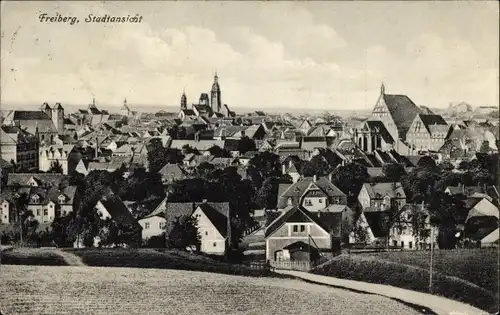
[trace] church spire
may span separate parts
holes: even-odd
[[[381,95],[385,95],[385,86],[383,82],[382,81],[381,88]]]

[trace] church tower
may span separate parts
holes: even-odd
[[[52,109],[52,120],[58,132],[58,134],[63,134],[64,130],[64,110],[60,103],[56,103],[56,104]]]
[[[183,93],[181,97],[181,110],[186,110],[187,108],[187,98],[184,90]]]
[[[49,118],[53,117],[52,116],[52,108],[48,105],[49,104],[45,102],[40,108],[40,110],[46,113]]]
[[[211,107],[213,112],[215,112],[219,113],[221,109],[221,95],[220,86],[219,86],[217,73],[216,71],[214,78],[214,82],[212,86],[211,95]]]

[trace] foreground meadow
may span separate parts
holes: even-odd
[[[270,278],[257,278],[175,270],[60,266],[36,266],[2,265],[0,270],[2,275],[2,285],[0,291],[2,310],[5,314],[48,314],[52,315],[69,314],[250,314],[356,314],[364,315],[379,314],[419,314],[416,310],[385,297],[361,294],[333,288],[306,283],[298,280]]]

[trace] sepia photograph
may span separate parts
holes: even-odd
[[[496,1],[0,1],[0,315],[195,315],[332,315],[483,315],[499,313],[499,70],[500,4]]]

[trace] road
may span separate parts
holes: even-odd
[[[472,306],[463,303],[438,296],[423,293],[399,288],[391,286],[342,279],[312,274],[304,272],[287,270],[276,270],[277,273],[293,276],[310,282],[332,286],[338,288],[343,288],[377,295],[395,299],[411,304],[423,306],[431,310],[439,315],[486,315],[486,312]]]

